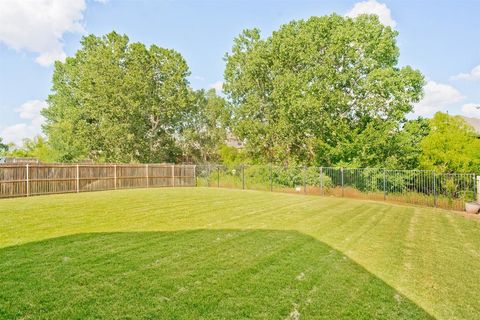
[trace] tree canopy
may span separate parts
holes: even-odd
[[[395,155],[398,145],[392,148],[386,143],[384,147],[391,150],[370,154],[362,144],[380,136],[384,141],[399,132],[406,120],[404,116],[412,110],[412,104],[421,99],[424,80],[420,72],[409,67],[398,68],[399,49],[396,44],[397,32],[381,24],[376,16],[364,15],[354,19],[333,15],[289,22],[265,39],[261,39],[259,29],[245,30],[236,38],[231,53],[226,54],[226,64],[224,89],[233,106],[233,127],[236,134],[247,142],[247,150],[253,155],[268,161],[329,165],[354,162],[373,166],[384,165],[385,160]],[[391,155],[385,159],[384,154]]]
[[[182,128],[179,137],[179,144],[183,154],[183,161],[198,163],[215,162],[219,162],[219,149],[226,139],[227,129],[230,119],[230,114],[225,99],[217,95],[215,89],[211,89],[207,91],[202,89],[197,91],[191,91],[190,101],[188,111],[184,116]]]
[[[113,32],[101,37],[90,35],[81,39],[81,47],[74,56],[55,64],[52,91],[48,99],[48,108],[41,111],[47,120],[43,128],[48,141],[40,137],[25,141],[21,148],[13,148],[0,142],[0,154],[37,157],[45,161],[71,162],[87,158],[101,162],[178,162],[273,163],[355,167],[383,167],[393,169],[429,169],[445,172],[480,172],[480,140],[462,119],[439,113],[432,119],[407,120],[406,116],[423,95],[424,78],[418,70],[398,66],[399,50],[396,42],[397,32],[379,22],[375,15],[362,15],[355,19],[333,15],[288,22],[263,40],[258,29],[245,30],[235,39],[231,52],[225,55],[224,90],[227,98],[217,95],[215,90],[193,90],[186,79],[191,73],[182,55],[174,50],[130,42],[127,36]],[[246,143],[246,153],[225,145],[227,134],[233,134]]]
[[[422,168],[446,173],[461,172],[465,172],[469,173],[473,172],[480,173],[480,140],[477,136],[473,128],[469,125],[459,116],[452,116],[439,112],[430,120],[430,133],[421,141],[422,151],[421,160],[420,164]]]
[[[43,111],[46,121],[44,129],[53,148],[59,152],[59,161],[70,161],[87,157],[98,161],[143,162],[153,162],[174,161],[182,152],[176,145],[175,139],[181,127],[183,116],[188,110],[189,91],[187,78],[189,71],[187,64],[178,52],[153,45],[148,48],[142,43],[129,43],[128,37],[113,32],[105,36],[99,37],[92,35],[84,37],[81,41],[81,47],[73,57],[67,58],[65,62],[56,62],[54,71],[52,93],[48,99],[49,107]]]

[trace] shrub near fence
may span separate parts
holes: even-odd
[[[117,189],[157,187],[168,187],[195,186],[195,166],[191,165],[156,164],[98,164],[94,165],[74,164],[1,164],[0,169],[0,198],[75,192],[95,191]]]
[[[465,202],[475,200],[477,188],[475,174],[439,174],[432,171],[412,170],[388,170],[377,168],[362,168],[358,169],[322,167],[287,167],[264,165],[242,166],[205,165],[196,167],[197,186],[234,188],[320,195],[356,198],[413,204],[457,210],[464,210]]]

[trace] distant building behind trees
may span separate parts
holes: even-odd
[[[30,164],[28,163],[36,164],[40,163],[39,159],[30,157],[0,157],[0,164]]]
[[[480,138],[480,119],[476,118],[466,117],[463,116],[462,118],[471,126],[473,127],[478,137]]]

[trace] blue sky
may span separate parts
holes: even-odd
[[[436,111],[447,111],[452,114],[480,117],[480,112],[473,107],[480,104],[480,1],[327,1],[315,0],[279,1],[161,0],[154,1],[32,0],[2,0],[0,4],[0,137],[18,143],[22,139],[39,133],[42,120],[38,111],[46,105],[44,101],[49,94],[53,69],[51,63],[57,58],[62,59],[66,55],[72,55],[79,47],[79,41],[82,35],[92,33],[100,36],[113,30],[128,35],[131,41],[138,41],[175,49],[184,56],[191,69],[190,83],[195,88],[220,87],[224,66],[223,57],[232,45],[233,38],[246,28],[259,27],[265,37],[282,24],[294,19],[300,19],[333,13],[354,16],[363,12],[379,14],[382,23],[393,26],[399,32],[400,64],[412,66],[421,70],[428,81],[424,100],[416,106],[416,115],[430,116]]]

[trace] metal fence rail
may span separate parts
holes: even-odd
[[[36,195],[93,191],[134,188],[195,186],[195,166],[191,165],[156,164],[71,164],[3,164],[0,167],[0,198],[17,197]]]
[[[477,189],[476,174],[438,174],[433,171],[415,170],[387,170],[379,168],[353,168],[313,167],[286,167],[267,165],[241,165],[235,166],[213,165],[196,166],[197,186],[232,188],[310,194],[355,198],[414,204],[456,210],[464,210],[465,202],[475,200]]]

